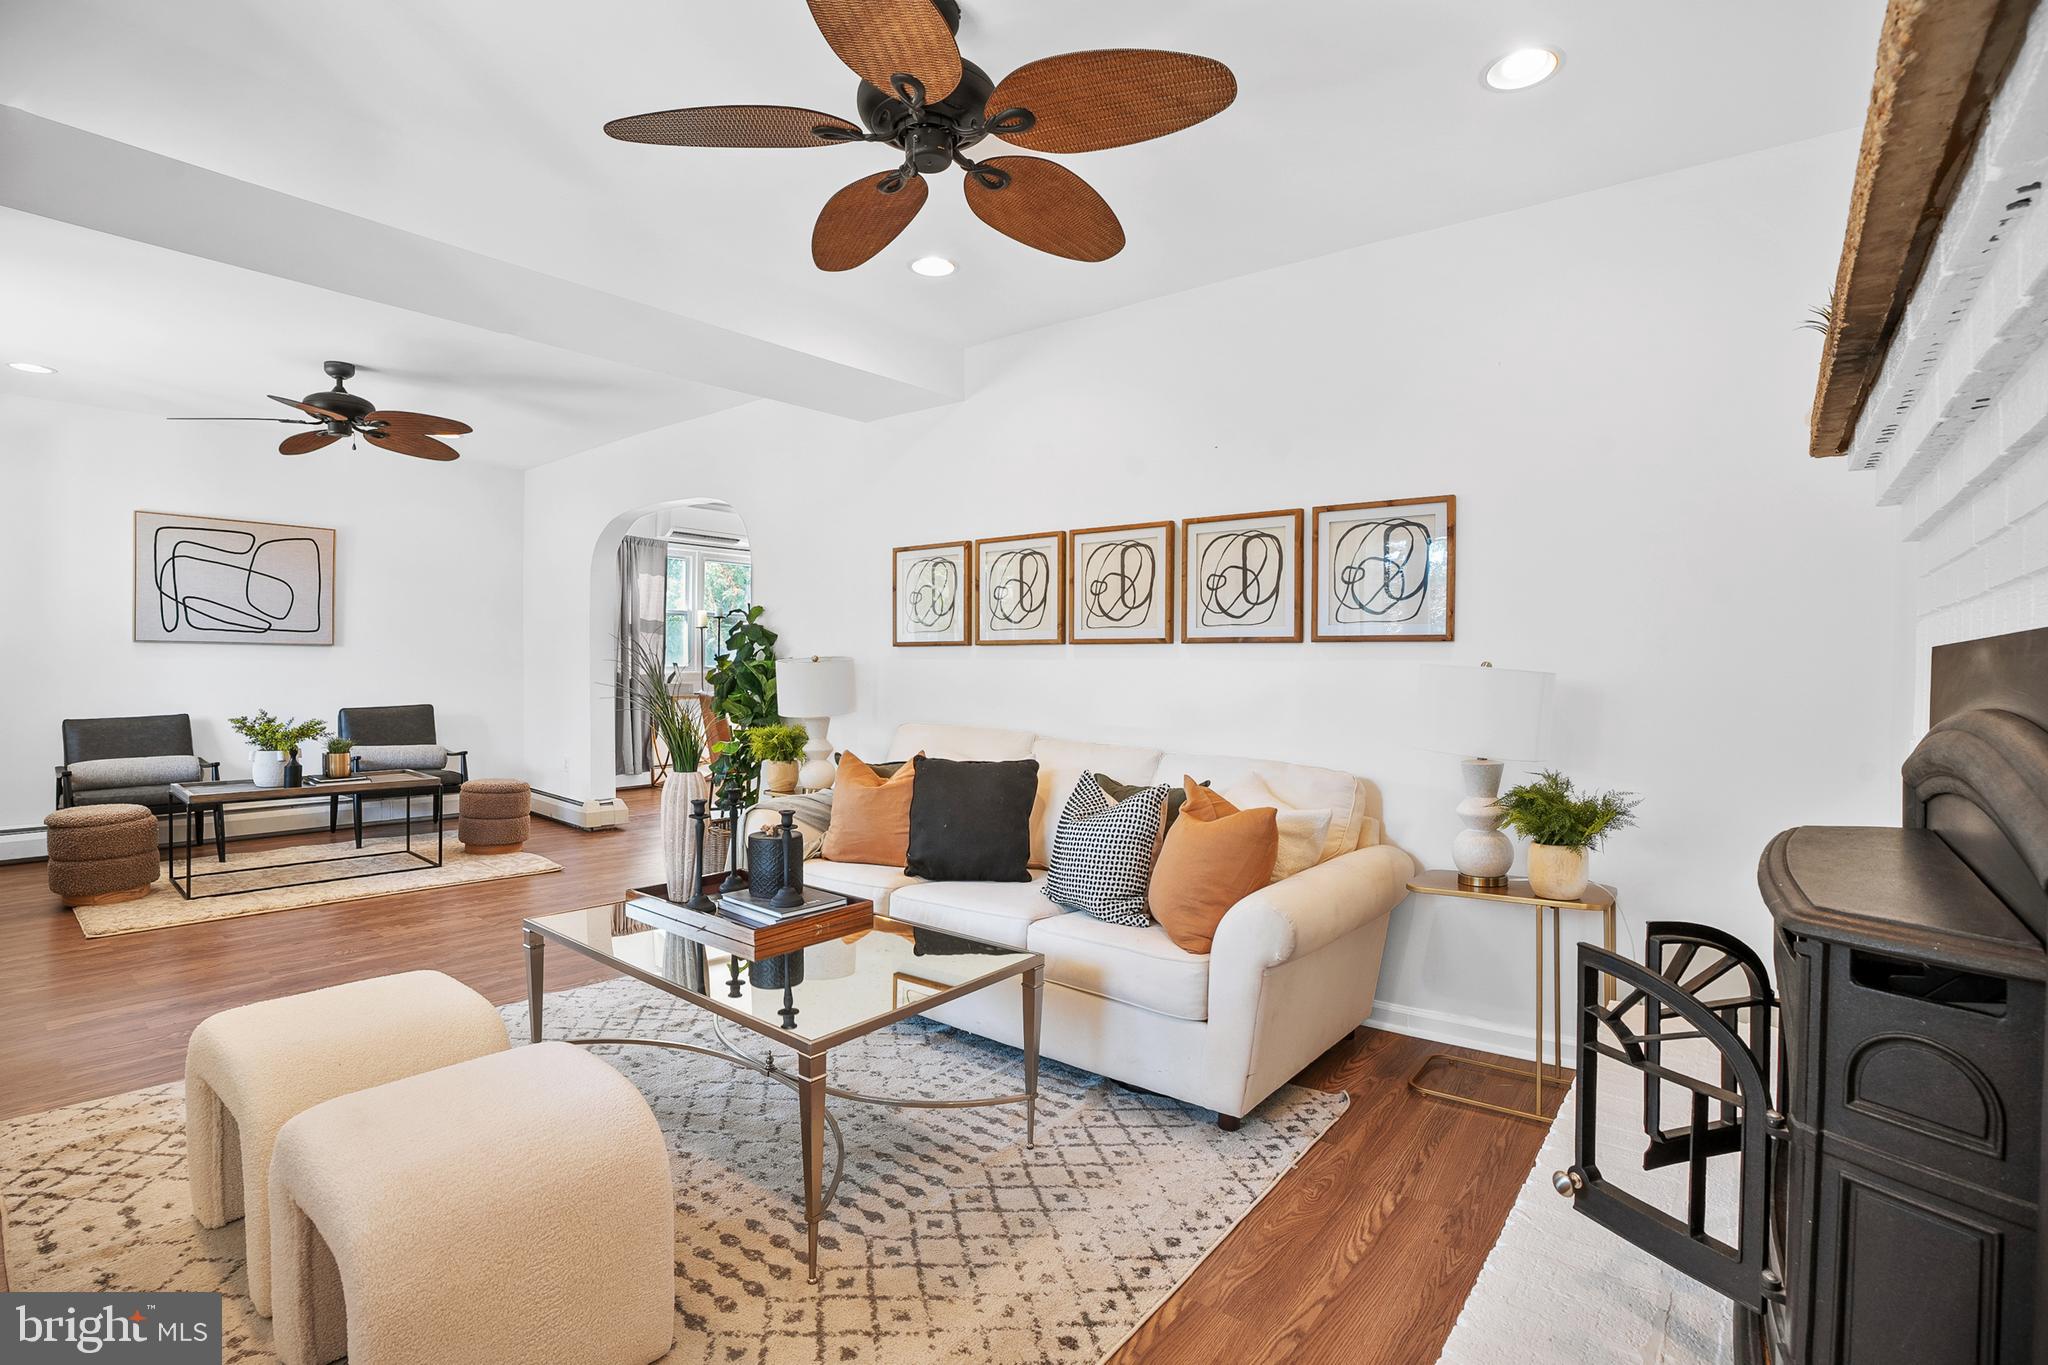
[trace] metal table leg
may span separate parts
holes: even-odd
[[[823,1214],[823,1155],[826,1084],[826,1057],[799,1054],[796,1060],[799,1102],[807,1247],[808,1281],[814,1283],[819,1279],[818,1233]]]
[[[354,846],[359,849],[363,847],[363,822],[362,799],[359,793],[352,796],[353,810],[353,830]]]
[[[527,930],[523,932],[529,1011],[529,1042],[536,1044],[542,1042],[542,1010],[545,940],[540,934]]]
[[[1038,1088],[1044,972],[1043,967],[1032,970],[1022,978],[1023,994],[1023,1033],[1026,1147],[1035,1146],[1035,1104]]]

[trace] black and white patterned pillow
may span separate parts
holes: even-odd
[[[1084,912],[1110,923],[1142,927],[1153,922],[1147,908],[1147,890],[1160,842],[1168,786],[1142,788],[1121,801],[1111,801],[1092,772],[1083,772],[1061,813],[1054,835],[1043,894],[1061,907]]]

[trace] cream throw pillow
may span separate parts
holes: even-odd
[[[1231,786],[1225,793],[1226,800],[1240,809],[1270,807],[1275,809],[1278,834],[1278,846],[1270,880],[1276,882],[1320,863],[1334,814],[1331,808],[1289,809],[1257,775],[1248,775]]]

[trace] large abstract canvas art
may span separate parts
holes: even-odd
[[[1048,532],[976,540],[975,547],[978,588],[977,602],[976,643],[986,645],[1011,644],[1060,644],[1066,641],[1065,585],[1066,577],[1066,533]]]
[[[1314,508],[1314,613],[1312,638],[1321,641],[1448,641],[1454,638],[1455,578],[1455,496],[1445,496],[1336,505]]]
[[[334,529],[138,510],[134,518],[134,640],[142,642],[277,645],[332,645],[335,640],[335,533]]]
[[[1109,644],[1170,643],[1175,636],[1175,523],[1169,521],[1082,529],[1069,532],[1069,616],[1071,639],[1074,644]]]
[[[1302,638],[1303,568],[1302,564],[1303,514],[1299,509],[1183,520],[1183,621],[1181,638],[1188,643],[1240,643],[1299,642]]]
[[[892,642],[897,646],[969,645],[973,640],[972,544],[963,541],[895,548],[892,553]]]

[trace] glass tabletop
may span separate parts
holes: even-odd
[[[919,1011],[933,997],[965,993],[1041,966],[1041,956],[876,916],[872,928],[753,963],[735,955],[714,936],[641,903],[621,903],[529,918],[525,927],[764,1034],[809,1043],[854,1037]]]

